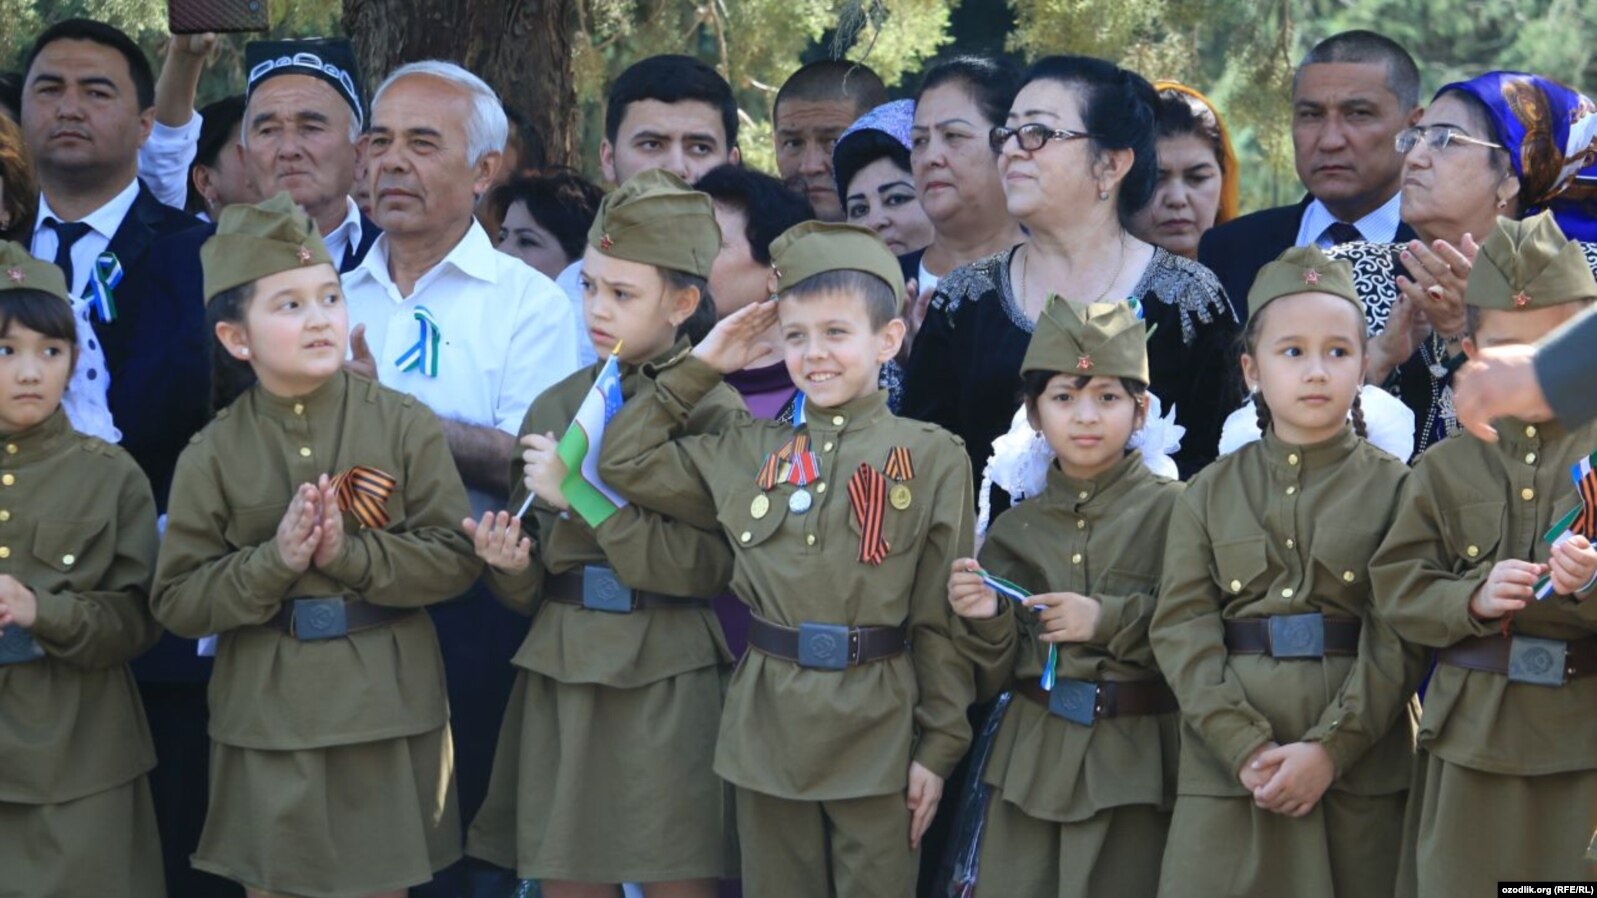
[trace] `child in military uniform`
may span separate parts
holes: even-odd
[[[1367,443],[1356,397],[1366,366],[1364,317],[1348,263],[1330,261],[1315,247],[1291,249],[1262,269],[1250,292],[1242,368],[1258,410],[1262,436],[1195,476],[1172,513],[1160,593],[1149,632],[1155,656],[1180,701],[1183,725],[1177,796],[1158,891],[1164,896],[1379,896],[1392,892],[1411,755],[1412,724],[1403,718],[1423,663],[1372,610],[1368,563],[1392,519],[1407,470],[1402,462]]]
[[[1564,516],[1583,504],[1571,481],[1571,467],[1597,451],[1597,423],[1571,431],[1555,422],[1533,425],[1509,419],[1497,421],[1497,444],[1461,434],[1435,445],[1419,461],[1405,490],[1400,512],[1371,569],[1380,610],[1405,639],[1439,651],[1425,699],[1398,894],[1432,896],[1478,894],[1500,880],[1597,880],[1597,865],[1582,856],[1597,822],[1597,604],[1597,553],[1591,542],[1597,480],[1586,481],[1585,524],[1565,534]],[[1545,212],[1520,222],[1501,218],[1474,261],[1465,296],[1471,333],[1466,349],[1534,343],[1597,300],[1597,286],[1577,244],[1568,240]]]
[[[468,853],[540,881],[545,898],[594,894],[599,883],[643,882],[645,894],[714,896],[716,877],[735,875],[727,792],[712,768],[725,668],[732,661],[708,598],[723,590],[731,574],[731,552],[709,516],[698,529],[631,506],[592,505],[562,494],[566,465],[555,456],[555,435],[569,425],[607,367],[603,360],[553,386],[533,403],[520,430],[527,463],[511,468],[512,508],[534,492],[536,558],[516,519],[504,512],[463,523],[490,569],[489,585],[507,604],[536,618],[515,662],[520,668],[503,727],[488,797],[468,836]],[[704,282],[721,243],[710,199],[665,171],[651,170],[635,177],[605,198],[592,228],[583,265],[584,318],[601,356],[618,354],[621,395],[637,390],[639,366],[687,352],[689,339],[705,335],[715,316]],[[724,386],[699,403],[689,429],[702,429],[742,406]]]
[[[211,786],[206,823],[193,864],[243,884],[253,897],[273,893],[320,898],[400,895],[461,855],[442,667],[435,632],[422,607],[464,592],[481,569],[457,523],[470,510],[436,418],[412,398],[343,372],[348,323],[337,275],[313,223],[284,193],[258,206],[230,205],[202,250],[208,318],[228,355],[252,366],[258,382],[197,435],[178,461],[153,600],[156,617],[182,637],[220,633],[210,690]]]
[[[1055,298],[1040,316],[1021,369],[1028,417],[1054,456],[1042,494],[1014,506],[994,524],[976,558],[955,561],[947,592],[969,638],[960,640],[977,666],[984,699],[1010,688],[1015,693],[995,738],[982,780],[992,787],[981,845],[976,895],[1014,898],[1084,896],[1151,896],[1156,892],[1175,786],[1177,739],[1176,699],[1157,671],[1147,637],[1170,514],[1183,484],[1154,475],[1128,441],[1145,420],[1148,373],[1146,329],[1128,304],[1074,306]],[[982,570],[1033,594],[1018,608],[983,581]],[[1057,651],[1053,672],[1045,668],[1051,647]]]
[[[714,769],[735,786],[745,889],[753,897],[836,895],[840,898],[903,898],[914,893],[917,845],[940,800],[942,782],[970,741],[965,711],[972,697],[971,670],[952,646],[944,579],[953,559],[970,554],[972,489],[966,456],[957,440],[938,428],[893,417],[877,384],[878,370],[901,346],[903,283],[897,261],[873,233],[854,227],[806,221],[773,241],[771,289],[781,300],[750,305],[724,319],[693,352],[645,369],[646,381],[611,423],[601,459],[601,476],[629,499],[685,520],[716,516],[734,548],[733,590],[753,611],[749,653],[734,672],[721,725]],[[713,435],[684,435],[691,413],[726,373],[746,367],[759,335],[779,319],[790,374],[803,393],[790,424],[747,417]]]
[[[149,611],[148,591],[157,549],[155,505],[147,479],[125,451],[74,431],[60,404],[77,358],[76,328],[64,278],[55,266],[33,259],[21,245],[0,242],[0,507],[0,744],[0,892],[11,895],[159,898],[166,894],[148,773],[156,765],[152,742],[128,662],[155,644],[160,632]]]

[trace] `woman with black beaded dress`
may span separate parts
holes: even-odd
[[[991,131],[1009,211],[1029,230],[1030,241],[955,270],[940,282],[909,362],[902,413],[939,424],[964,438],[975,472],[984,469],[994,439],[1007,431],[1020,401],[1019,367],[1037,318],[1052,294],[1078,304],[1134,300],[1147,322],[1152,390],[1187,432],[1175,460],[1186,477],[1215,457],[1222,418],[1239,404],[1241,395],[1228,360],[1239,329],[1221,285],[1207,268],[1135,238],[1125,225],[1150,199],[1156,183],[1157,96],[1146,79],[1099,59],[1056,55],[1039,60],[1027,71],[1004,126]]]

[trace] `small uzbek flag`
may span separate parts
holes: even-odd
[[[1597,452],[1579,461],[1571,469],[1571,476],[1577,492],[1577,505],[1544,535],[1544,542],[1554,545],[1573,535],[1580,535],[1597,543],[1597,468]],[[1537,582],[1534,593],[1536,600],[1541,601],[1552,595],[1554,591],[1550,576],[1544,574]]]
[[[605,427],[622,406],[623,400],[618,358],[619,342],[599,373],[568,429],[556,447],[556,454],[566,465],[567,473],[560,486],[568,505],[595,529],[628,502],[602,482],[598,474],[598,465]]]

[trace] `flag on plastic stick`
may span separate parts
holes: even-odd
[[[1571,466],[1571,475],[1577,494],[1577,505],[1544,535],[1544,541],[1553,546],[1574,535],[1580,535],[1597,542],[1597,466],[1597,452]],[[1537,601],[1546,599],[1555,592],[1550,576],[1544,575],[1537,582],[1534,595]]]
[[[567,472],[560,486],[569,506],[595,529],[628,502],[599,479],[598,466],[605,428],[610,420],[620,409],[623,403],[618,357],[619,341],[577,412],[570,426],[557,445],[556,454],[566,464]]]
[[[977,572],[984,583],[1000,595],[1022,603],[1033,594],[1018,586],[983,569]],[[1055,680],[1055,670],[1057,655],[1057,644],[1050,644],[1041,679],[1042,687],[1050,692]]]

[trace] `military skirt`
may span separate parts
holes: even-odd
[[[212,743],[208,815],[192,865],[257,890],[314,898],[362,898],[375,892],[403,889],[430,881],[434,873],[461,858],[460,823],[454,783],[452,742],[448,725],[419,735],[317,749],[276,751],[248,749]]]
[[[52,804],[0,803],[0,894],[26,896],[94,896],[98,898],[166,898],[161,850],[148,777],[143,774],[125,784],[80,798]]]
[[[468,833],[468,854],[516,871],[521,878],[592,883],[661,882],[737,875],[731,791],[712,770],[725,686],[725,671],[713,666],[687,671],[643,686],[626,689],[588,683],[564,683],[532,671],[519,670],[500,733],[488,795]]]

